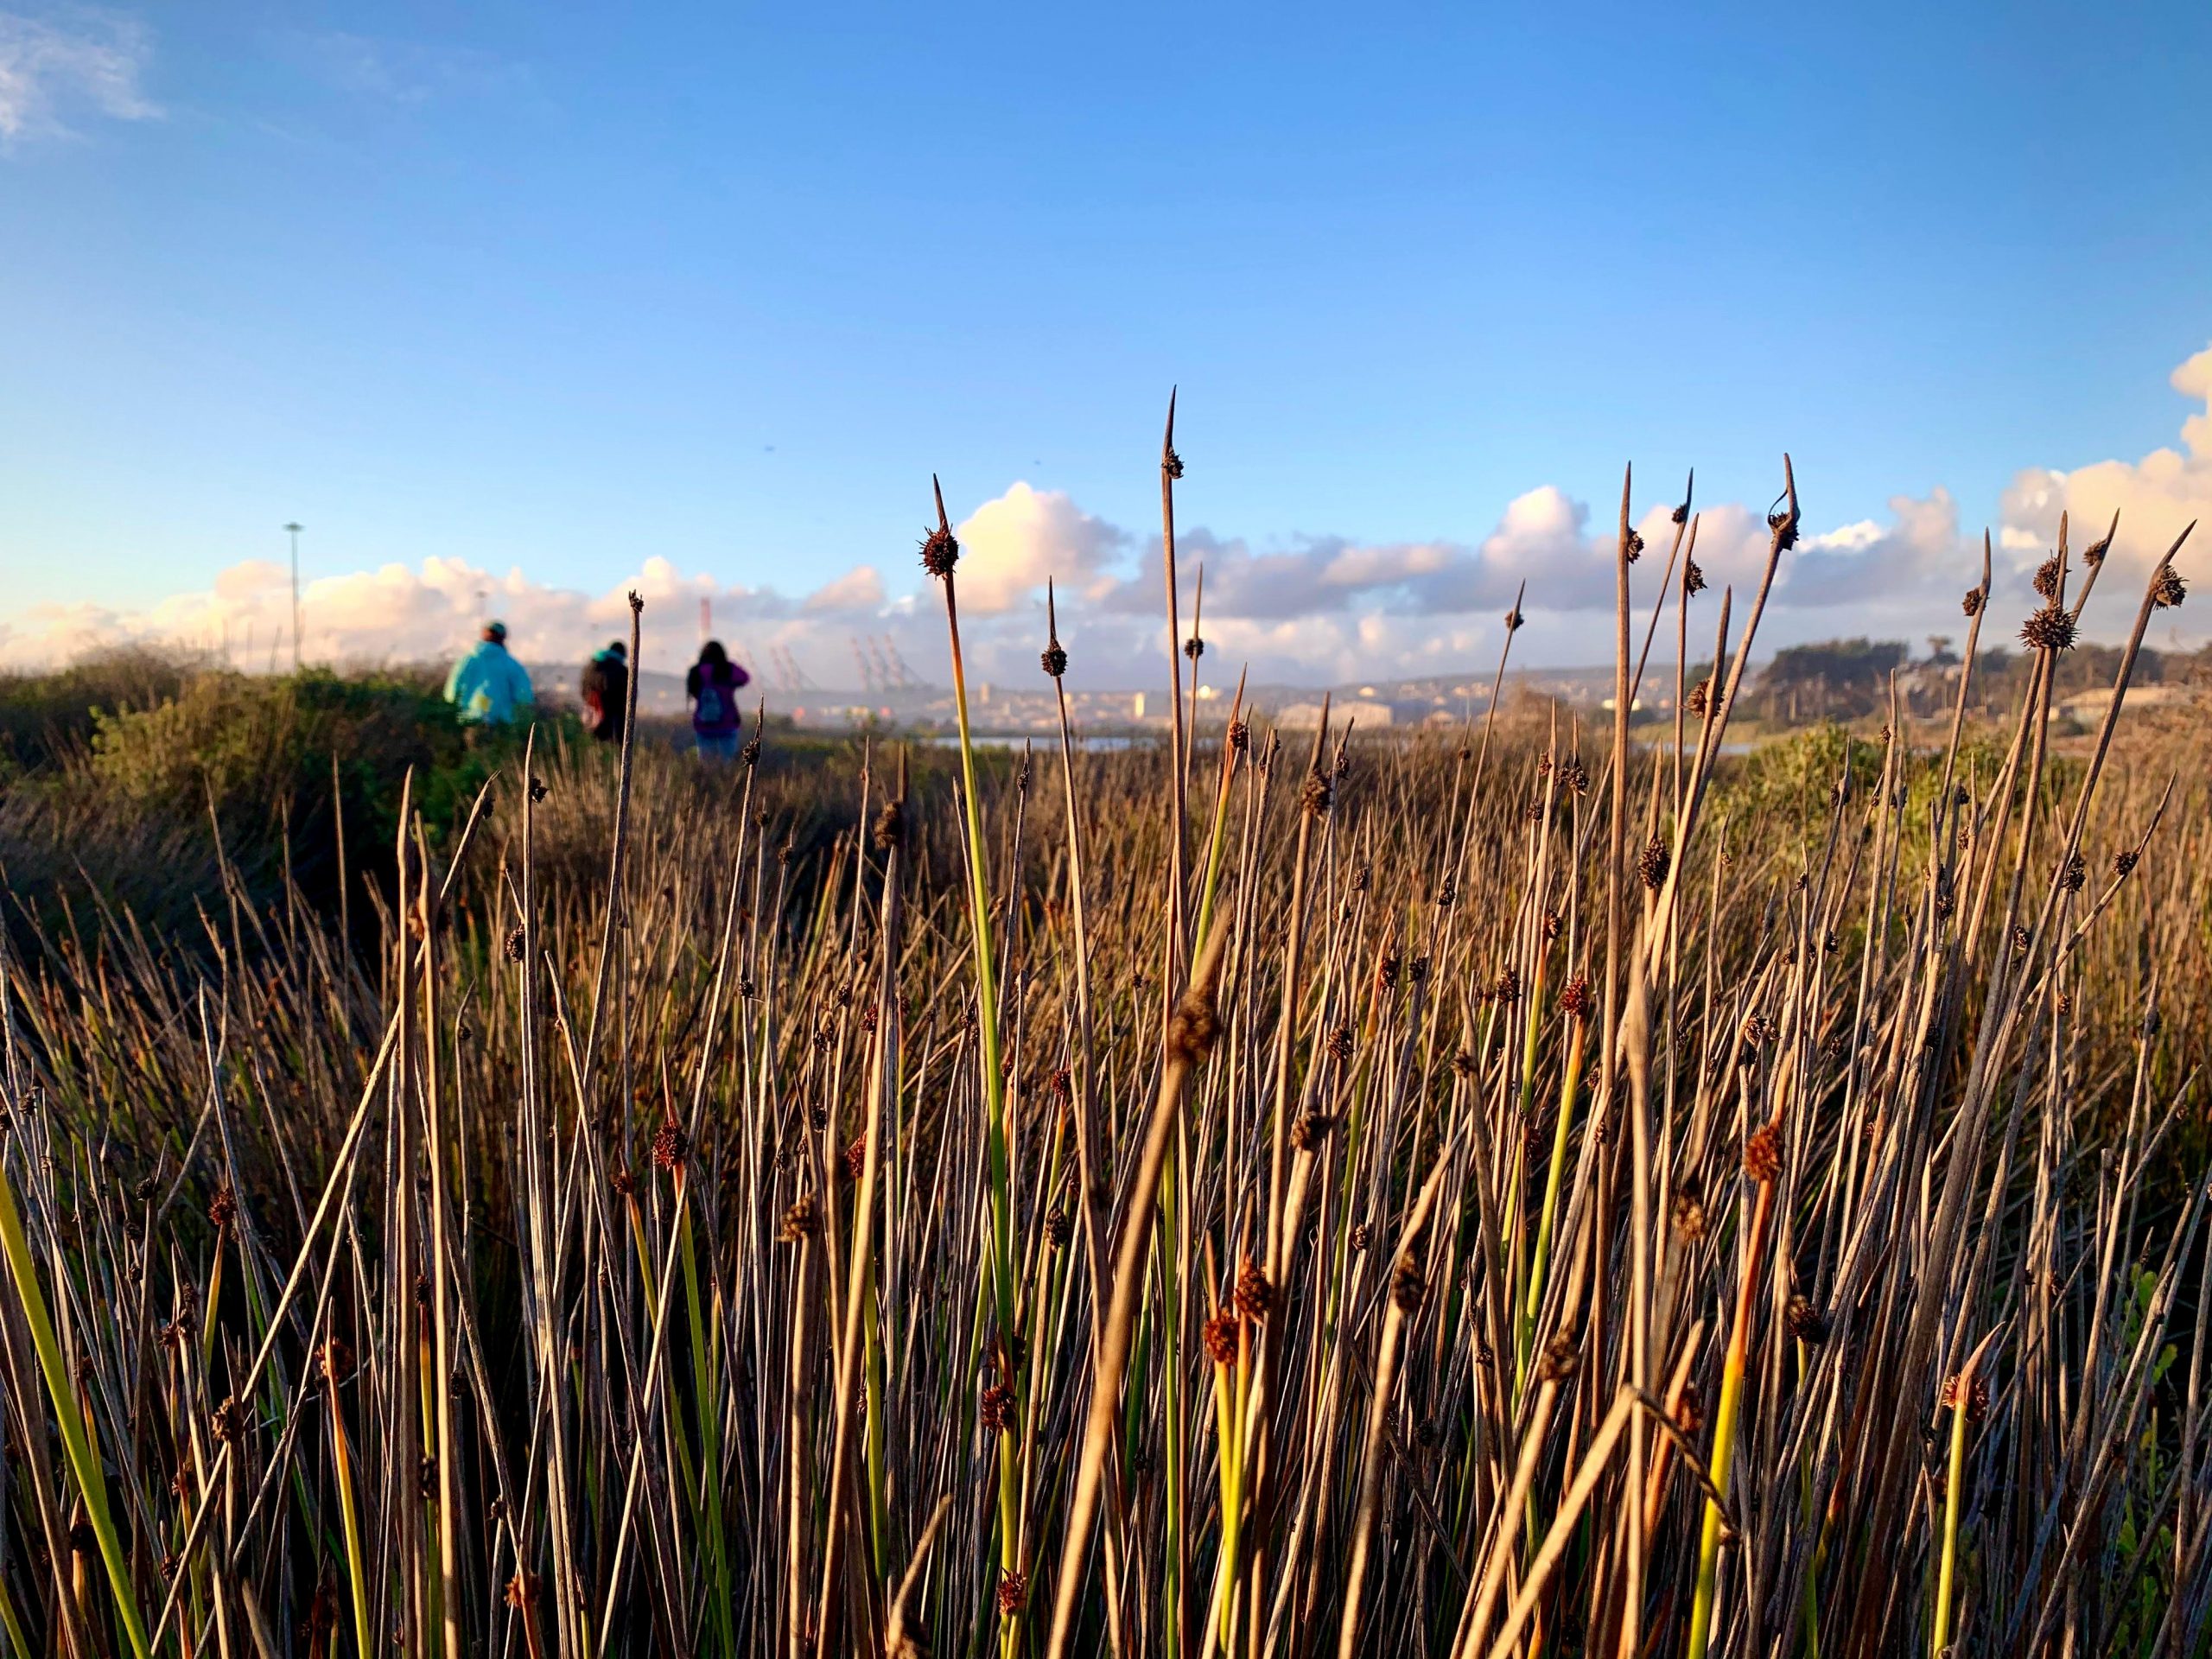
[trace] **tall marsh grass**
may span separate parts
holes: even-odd
[[[1665,558],[1634,537],[1624,502],[1617,706],[1629,708],[1657,627],[1713,637],[1711,690],[1656,743],[1469,728],[1402,741],[1272,731],[1263,712],[1195,696],[1203,654],[1180,654],[1173,743],[1109,754],[1061,741],[996,760],[872,747],[779,772],[756,744],[727,772],[645,744],[610,757],[540,737],[450,802],[404,785],[340,887],[360,913],[246,880],[203,823],[193,928],[171,936],[47,873],[0,935],[5,1462],[0,1471],[0,1649],[30,1655],[1167,1654],[2198,1653],[2212,1605],[2204,1236],[2212,777],[2201,734],[2054,747],[2050,684],[2101,569],[2055,556],[2023,697],[2003,728],[1826,736],[1755,768],[1719,760],[1766,591],[1699,595],[1688,503]],[[942,515],[926,540],[957,679],[957,546]],[[2164,561],[2144,594],[2097,596],[2134,630],[2185,593]],[[1081,629],[1055,607],[1039,650],[1057,683]],[[1775,512],[1768,582],[1796,537],[1795,482]],[[1166,637],[1185,637],[1171,555]]]

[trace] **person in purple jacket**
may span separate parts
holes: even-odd
[[[706,760],[733,760],[737,756],[741,721],[736,692],[749,683],[749,675],[741,666],[731,661],[722,643],[711,639],[702,646],[698,661],[687,671],[686,693],[691,706],[693,728],[699,754]]]

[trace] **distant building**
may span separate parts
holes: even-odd
[[[1329,715],[1332,726],[1340,730],[1347,721],[1354,722],[1363,730],[1392,726],[1395,714],[1389,703],[1353,700],[1331,705]],[[1317,702],[1300,702],[1285,706],[1276,715],[1276,724],[1283,729],[1314,729],[1321,723],[1322,705]]]
[[[2111,704],[2112,692],[2108,687],[2073,695],[2059,701],[2055,712],[2071,721],[2088,726],[2103,721]],[[2192,700],[2190,689],[2183,685],[2158,683],[2130,687],[2123,704],[2123,719],[2126,709],[2185,705]]]

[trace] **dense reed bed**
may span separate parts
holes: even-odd
[[[2046,567],[2025,701],[1989,741],[1900,725],[1847,764],[1802,819],[1734,818],[1721,750],[1767,591],[1701,594],[1688,503],[1671,550],[1641,546],[1624,497],[1619,542],[1618,711],[1629,709],[1656,631],[1725,666],[1668,729],[1493,728],[1390,742],[1201,713],[1199,650],[1173,658],[1175,732],[1158,750],[932,761],[880,746],[812,774],[708,773],[667,751],[529,751],[449,825],[400,805],[391,881],[340,878],[346,913],[218,879],[190,935],[165,938],[82,896],[4,959],[4,1644],[29,1654],[1794,1654],[2199,1652],[2212,1593],[2204,1376],[2206,935],[2212,880],[2204,755],[2113,741],[2055,753],[2049,687],[2102,569],[2103,545]],[[925,544],[959,676],[958,550],[941,512]],[[2142,594],[2097,593],[2134,631],[2185,592],[2166,555]],[[1172,430],[1162,456],[1168,639],[1185,638],[1173,557]],[[1769,582],[1797,533],[1794,482],[1774,513]],[[1055,615],[1041,665],[1057,681],[1080,631]]]

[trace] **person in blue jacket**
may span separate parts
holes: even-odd
[[[459,718],[465,725],[495,728],[506,726],[534,704],[534,693],[526,671],[507,652],[505,624],[494,620],[485,625],[480,640],[454,664],[445,686],[445,698],[459,709]]]

